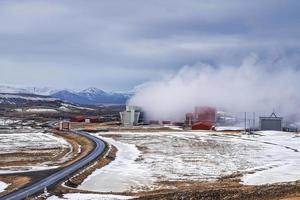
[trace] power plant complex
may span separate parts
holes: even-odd
[[[239,121],[241,127],[241,123],[244,129],[259,130],[276,130],[274,131],[291,130],[283,127],[283,118],[277,116],[274,111],[270,116],[259,116],[259,123],[256,127],[255,120],[255,114],[253,119],[246,119],[246,112],[244,118],[240,119],[233,117],[228,116],[226,117],[218,112],[216,108],[207,106],[196,106],[193,112],[186,113],[184,120],[180,121],[173,121],[166,119],[162,121],[156,120],[146,120],[147,113],[144,112],[141,107],[131,106],[126,106],[126,109],[122,112],[120,112],[120,116],[121,122],[124,127],[129,127],[141,125],[150,125],[173,126],[177,126],[187,130],[214,130],[216,126],[221,125],[225,126],[237,124]],[[249,125],[251,120],[253,123]]]

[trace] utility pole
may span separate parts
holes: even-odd
[[[244,120],[245,132],[246,134],[247,128],[247,113],[245,111],[244,116]]]
[[[254,129],[256,124],[255,123],[255,112],[253,112],[253,129]]]

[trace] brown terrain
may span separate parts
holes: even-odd
[[[14,160],[10,162],[1,162],[1,166],[9,167],[15,165],[21,166],[25,166],[31,164],[35,164],[37,163],[50,161],[54,163],[59,160],[66,155],[66,153],[70,151],[70,149],[65,149],[58,154],[55,154],[56,150],[51,149],[48,153],[47,150],[39,151],[38,152],[34,151],[33,153],[29,152],[21,153],[21,152],[14,154],[4,154],[4,158],[7,160]],[[71,159],[67,161],[61,165],[62,167],[69,165],[82,158],[90,152],[93,148],[93,143],[88,139],[84,137],[74,134],[67,132],[63,132],[55,130],[51,131],[57,135],[57,136],[62,137],[68,141],[72,146]],[[5,175],[0,175],[0,180],[10,185],[3,194],[8,193],[21,187],[29,183],[29,182],[38,180],[52,173],[58,169],[48,170],[35,172],[31,172],[19,174]]]
[[[295,200],[300,199],[300,181],[296,182],[258,186],[246,186],[239,183],[239,174],[233,174],[235,175],[220,178],[219,180],[212,182],[195,182],[179,181],[175,182],[167,181],[158,183],[164,188],[170,188],[155,191],[135,193],[119,193],[125,195],[133,195],[142,200],[155,199],[161,200],[182,199],[245,199],[254,200],[259,199],[268,200],[266,199]],[[104,157],[96,161],[89,166],[75,174],[64,182],[60,183],[50,192],[58,196],[62,196],[62,194],[75,192],[88,193],[95,193],[97,192],[82,191],[75,188],[82,183],[85,178],[91,174],[94,170],[102,167],[108,164],[115,159],[117,151],[115,147],[111,146],[107,151]],[[67,166],[88,154],[93,149],[93,143],[85,138],[66,131],[62,131],[52,130],[56,135],[65,139],[73,146],[72,159],[62,164],[62,166]],[[54,172],[56,170],[47,170],[49,171],[42,172],[28,173],[20,175],[16,174],[3,176],[0,175],[0,181],[10,184],[5,193],[15,190],[29,183],[29,182],[37,180]],[[7,165],[21,164],[26,162],[36,163],[54,159],[57,160],[64,156],[69,150],[67,150],[59,154],[55,152],[57,156],[53,157],[48,153],[43,151],[33,154],[13,155],[17,157],[22,156],[26,161],[19,160],[13,161],[16,163],[7,163]],[[93,124],[85,125],[81,128],[91,131],[96,131],[107,128],[112,131],[141,131],[141,129],[119,129],[118,126],[113,123],[104,123],[102,124]],[[154,128],[146,131],[157,131],[170,131],[170,129],[158,129]],[[5,159],[9,158],[10,155],[5,155]],[[34,159],[31,157],[37,157]]]

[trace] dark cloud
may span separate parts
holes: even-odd
[[[249,54],[254,53],[263,58],[273,59],[284,58],[292,65],[299,63],[300,42],[299,37],[300,2],[296,0],[289,0],[241,1],[233,0],[222,2],[215,0],[208,1],[190,0],[142,1],[138,0],[90,1],[53,0],[43,1],[32,0],[26,1],[12,0],[0,1],[0,76],[1,84],[9,84],[80,88],[87,87],[91,85],[109,90],[127,90],[143,82],[177,70],[183,66],[201,62],[206,62],[213,66],[240,63]]]

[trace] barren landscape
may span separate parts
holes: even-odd
[[[128,198],[153,199],[179,199],[183,198],[194,199],[221,199],[226,198],[239,199],[243,198],[239,194],[244,193],[243,199],[258,199],[260,193],[265,193],[264,199],[280,199],[289,196],[296,198],[299,187],[300,175],[298,171],[299,165],[299,155],[298,146],[300,141],[298,134],[272,131],[257,132],[251,135],[234,132],[112,132],[95,134],[108,143],[114,145],[118,150],[115,160],[106,166],[96,170],[77,187],[78,191],[84,191],[91,194],[77,194],[82,199],[123,199]],[[73,199],[77,193],[71,193],[63,196],[67,199]],[[48,199],[60,199],[53,196]],[[113,194],[118,196],[106,196]]]
[[[106,167],[97,171],[78,188],[104,192],[110,191],[117,192],[132,192],[142,190],[145,188],[153,190],[158,189],[165,189],[166,182],[193,181],[213,181],[223,177],[238,173],[240,175],[242,184],[251,185],[258,185],[282,182],[296,181],[300,179],[300,174],[298,170],[300,163],[300,158],[298,149],[300,141],[300,137],[296,134],[291,133],[269,132],[259,132],[253,135],[247,135],[217,132],[212,132],[144,133],[108,133],[108,135],[101,134],[101,138],[117,147],[119,151],[116,160]],[[109,186],[104,185],[107,176],[112,180],[116,179],[117,186],[113,184]]]

